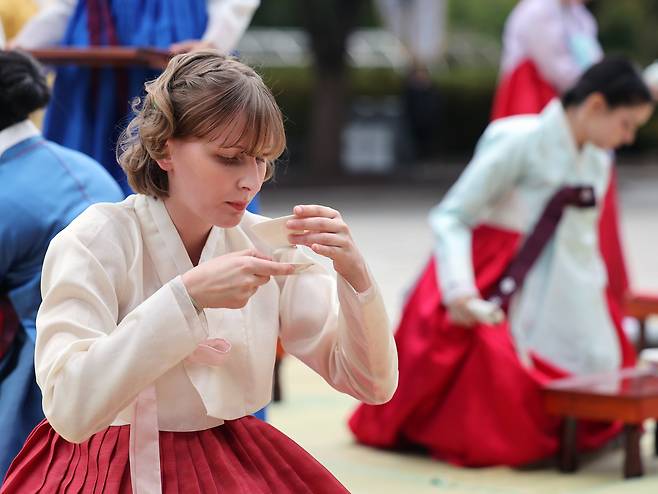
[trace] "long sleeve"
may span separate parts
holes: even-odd
[[[37,381],[42,390],[44,413],[56,431],[69,441],[80,442],[111,424],[116,415],[131,403],[137,394],[193,352],[199,342],[207,338],[207,326],[192,305],[180,277],[173,279],[120,318],[122,299],[140,283],[139,257],[127,247],[129,235],[116,236],[115,232],[107,233],[107,225],[99,223],[85,232],[64,230],[51,243],[43,266],[42,285],[43,302],[37,317],[37,338],[35,360]]]
[[[16,46],[25,49],[35,49],[59,44],[63,38],[70,19],[75,9],[76,4],[76,0],[53,0],[46,3],[36,15],[27,23],[13,40]]]
[[[0,230],[0,286],[4,291],[13,288],[12,284],[8,278],[12,266],[16,263],[24,249],[30,245],[27,239],[31,232],[23,232],[18,226],[25,227],[25,230],[29,230],[30,226],[34,225],[37,218],[32,217],[29,212],[22,208],[20,202],[6,196],[0,198]]]
[[[42,222],[42,218],[23,203],[17,193],[10,196],[0,197],[0,256],[0,292],[21,292],[20,300],[12,300],[15,309],[19,315],[24,329],[31,340],[35,341],[35,331],[33,322],[34,312],[40,300],[26,296],[25,286],[38,282],[33,276],[35,268],[30,265],[36,261],[40,261],[42,254],[44,231],[46,227]]]
[[[389,401],[397,386],[397,353],[391,329],[381,295],[371,275],[372,287],[360,295],[339,275],[337,280],[316,265],[309,273],[291,277],[284,282],[281,295],[281,325],[280,334],[284,348],[318,373],[334,388],[367,403],[377,404]]]
[[[491,125],[480,140],[473,159],[442,201],[429,212],[429,223],[435,238],[435,253],[440,273],[441,288],[445,302],[449,303],[459,297],[469,295],[478,295],[474,277],[472,255],[472,231],[485,217],[490,208],[512,188],[521,175],[522,163],[518,155],[523,142],[523,134],[508,128],[509,122],[499,122]]]
[[[260,4],[260,0],[208,0],[208,22],[206,30],[203,36],[203,40],[213,42],[217,49],[223,53],[229,53],[235,49],[240,39],[246,30],[256,10]]]

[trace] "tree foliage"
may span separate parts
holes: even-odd
[[[645,64],[658,58],[658,3],[654,0],[625,0],[623,1],[599,1],[593,2],[592,9],[599,23],[600,41],[607,52],[621,52],[639,62]]]
[[[462,30],[473,31],[485,35],[490,35],[498,40],[501,36],[506,18],[518,0],[448,0],[448,29],[454,31]]]

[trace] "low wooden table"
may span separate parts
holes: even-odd
[[[625,439],[625,452],[624,475],[627,478],[643,476],[643,468],[639,445],[644,420],[651,418],[658,418],[658,370],[634,368],[611,373],[575,377],[558,380],[547,385],[543,390],[546,409],[549,413],[564,417],[559,456],[559,466],[561,471],[572,472],[578,469],[578,460],[576,442],[576,419],[584,419],[607,421],[619,421],[624,423]],[[658,457],[658,427],[655,428],[655,453]]]
[[[30,50],[30,54],[44,63],[56,65],[77,65],[93,67],[121,67],[144,66],[155,69],[164,69],[173,55],[167,50],[151,47],[100,46],[90,47],[58,47]]]

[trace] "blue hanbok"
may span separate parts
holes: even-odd
[[[131,193],[125,175],[117,163],[115,153],[117,138],[129,118],[129,100],[144,93],[144,82],[157,77],[159,71],[138,67],[126,69],[106,68],[91,68],[76,66],[62,66],[57,71],[52,100],[47,112],[44,127],[44,134],[46,138],[89,155],[101,162],[120,185],[126,195]],[[190,39],[200,39],[204,33],[207,22],[206,0],[97,0],[93,1],[79,0],[62,42],[62,46],[145,46],[167,48],[173,43]]]
[[[58,69],[51,103],[47,112],[44,127],[44,135],[49,139],[68,147],[82,151],[102,163],[123,189],[125,195],[132,193],[124,173],[117,162],[115,152],[117,139],[130,117],[130,100],[144,94],[144,83],[158,76],[160,71],[141,67],[128,68],[91,68],[76,66],[63,66]],[[62,46],[124,46],[169,48],[171,44],[185,40],[203,38],[208,22],[208,8],[206,0],[79,0],[68,25]],[[252,212],[259,212],[257,197],[248,208]],[[250,9],[242,5],[242,10]]]
[[[43,417],[40,391],[35,381],[34,362],[35,320],[41,300],[40,285],[42,261],[51,239],[92,203],[122,200],[123,195],[118,186],[99,164],[81,153],[67,149],[44,139],[31,122],[25,121],[0,131],[0,182],[4,185],[0,190],[0,299],[8,300],[16,314],[19,324],[17,331],[0,357],[0,480],[4,475],[13,458],[19,451],[28,435]],[[1,326],[0,336],[6,336]]]

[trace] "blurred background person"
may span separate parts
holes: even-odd
[[[391,402],[378,406],[360,405],[349,424],[358,441],[368,445],[391,448],[414,444],[426,449],[436,458],[465,466],[523,465],[555,454],[558,445],[559,421],[545,412],[540,391],[542,384],[561,377],[611,371],[635,364],[635,353],[622,328],[621,314],[610,293],[598,222],[614,161],[609,150],[633,143],[637,129],[649,120],[655,103],[637,68],[624,58],[607,58],[591,67],[561,99],[555,99],[538,115],[517,116],[495,121],[485,131],[467,168],[440,204],[431,211],[429,221],[435,237],[435,257],[426,268],[405,307],[397,332],[400,378],[398,389]],[[584,424],[578,441],[581,448],[598,448],[620,428],[603,424]],[[495,300],[506,311],[507,321],[494,326],[475,310],[484,300]]]
[[[10,43],[13,48],[33,49],[54,46],[82,47],[99,46],[128,46],[161,48],[176,53],[204,48],[214,48],[223,53],[231,52],[246,29],[254,12],[259,5],[259,0],[144,0],[53,0],[45,5]],[[93,69],[71,65],[58,67],[52,101],[48,108],[44,125],[44,136],[53,141],[88,154],[103,164],[127,194],[131,193],[124,174],[117,163],[114,150],[117,138],[123,128],[130,109],[129,102],[133,97],[142,95],[145,82],[156,77],[160,71],[144,68],[119,69],[111,68]]]
[[[603,53],[597,38],[597,22],[584,4],[589,0],[520,0],[505,22],[499,85],[496,91],[492,113],[492,119],[523,113],[537,113],[556,95],[562,94],[575,83],[584,70],[601,58]]]
[[[28,434],[43,417],[40,391],[35,381],[34,362],[35,318],[41,301],[40,284],[42,263],[50,240],[80,213],[94,202],[122,200],[121,190],[101,166],[89,157],[46,140],[28,118],[30,114],[46,105],[49,99],[49,90],[41,69],[31,57],[17,52],[1,51],[0,56],[0,181],[3,185],[0,189],[0,479],[4,475],[11,461],[21,448]]]
[[[444,53],[446,40],[446,29],[447,7],[445,0],[376,0],[375,4],[386,26],[398,39],[404,47],[411,62],[402,83],[402,106],[404,118],[412,141],[412,159],[427,160],[434,150],[435,138],[438,127],[440,110],[440,95],[429,70]]]
[[[540,112],[553,97],[562,94],[575,83],[583,72],[604,54],[597,38],[598,32],[597,22],[585,5],[590,0],[520,0],[508,17],[504,27],[500,80],[494,96],[492,119],[518,114]],[[629,289],[627,270],[624,262],[618,214],[618,205],[616,173],[613,169],[605,196],[599,225],[602,248],[608,271],[608,279],[616,304],[621,307]]]
[[[403,89],[402,100],[405,118],[413,141],[414,149],[413,158],[423,160],[430,158],[435,144],[440,111],[440,94],[436,85],[432,80],[431,75],[426,65],[422,64],[414,64],[409,71],[403,83]]]
[[[46,0],[35,1],[37,0],[23,0],[19,1],[13,0],[0,0],[0,33],[4,31],[5,40],[13,39],[23,26],[39,9],[39,4]]]

